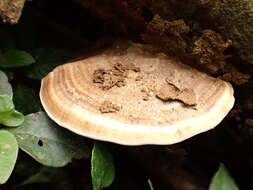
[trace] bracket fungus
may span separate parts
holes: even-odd
[[[81,60],[65,64],[57,67],[42,80],[40,95],[42,104],[49,117],[61,126],[66,128],[80,135],[91,138],[126,145],[161,144],[171,144],[176,143],[213,128],[218,125],[232,108],[234,103],[233,90],[232,86],[227,82],[211,77],[188,66],[183,64],[178,60],[160,53],[155,53],[150,46],[121,41],[115,44],[109,49],[97,55]]]

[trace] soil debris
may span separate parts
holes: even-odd
[[[181,89],[176,86],[166,79],[166,81],[167,83],[163,85],[157,93],[156,96],[160,99],[164,101],[175,100],[180,101],[186,105],[189,106],[193,106],[197,104],[195,92],[192,90],[194,89],[186,88]]]
[[[193,89],[188,88],[184,88],[181,92],[180,90],[179,96],[178,94],[177,100],[181,100],[184,104],[191,106],[193,106],[197,104],[195,92],[194,93]]]
[[[116,85],[116,86],[121,87],[125,85],[125,76],[126,78],[124,71],[120,70],[112,69],[108,70],[102,69],[97,69],[99,70],[95,70],[93,74],[93,82],[95,83],[99,83],[101,88],[104,90],[108,90],[111,88]]]
[[[109,101],[104,101],[99,108],[100,112],[103,113],[112,113],[120,111],[121,108],[122,107]]]
[[[120,63],[115,63],[113,67],[114,67],[114,69],[122,73],[126,71],[127,69],[128,68],[124,65]]]
[[[173,72],[170,72],[167,78],[165,79],[167,83],[169,83],[173,84],[173,83],[175,79],[175,71],[171,71]]]
[[[166,85],[165,83],[157,93],[156,96],[162,100],[165,101],[172,100],[176,100],[179,94],[180,94],[180,90],[175,86],[171,84],[167,83]]]
[[[143,87],[141,90],[142,94],[143,92],[144,94],[142,98],[144,101],[149,101],[150,99],[150,98],[153,94],[152,90],[147,87]]]
[[[157,14],[153,17],[153,18],[147,25],[147,29],[146,33],[140,35],[145,42],[152,44],[160,50],[171,55],[182,55],[185,51],[187,44],[183,37],[184,36],[189,32],[190,32],[190,29],[182,19],[179,20],[175,20],[171,21],[165,20]]]
[[[97,69],[99,70],[95,70],[93,74],[93,82],[96,83],[103,83],[104,81],[104,76],[106,73],[107,72],[103,69]]]
[[[246,118],[245,121],[245,126],[250,127],[252,128],[253,126],[253,118]]]
[[[138,75],[135,79],[135,81],[140,81],[144,78],[143,77],[142,75]]]
[[[238,71],[234,68],[232,68],[229,72],[222,75],[223,76],[217,77],[228,82],[233,82],[235,85],[239,86],[248,82],[250,78],[251,78],[249,74],[245,74]]]
[[[93,76],[93,82],[96,83],[100,84],[100,88],[101,88],[104,90],[108,90],[114,86],[121,87],[126,85],[126,83],[125,79],[127,76],[127,72],[128,70],[132,70],[136,72],[140,72],[140,68],[132,64],[126,65],[124,65],[120,63],[116,63],[113,65],[113,69],[107,69],[109,70],[102,69],[98,69],[94,71]]]
[[[135,72],[140,72],[140,68],[135,66],[136,65],[130,64],[128,68],[128,70],[131,70]]]

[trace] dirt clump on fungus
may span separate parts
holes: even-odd
[[[93,82],[99,84],[99,87],[104,90],[108,90],[115,86],[120,87],[122,87],[126,85],[126,80],[128,73],[126,73],[130,70],[131,70],[135,72],[140,72],[140,68],[135,66],[134,64],[122,65],[124,64],[119,63],[115,63],[112,69],[98,69],[94,71],[93,76]],[[110,113],[119,111],[122,107],[115,104],[109,101],[104,101],[99,108],[100,112],[103,113]]]
[[[104,90],[108,90],[114,86],[116,85],[116,86],[120,87],[125,85],[125,80],[124,73],[119,71],[112,70],[98,69],[93,74],[93,82],[95,83],[99,83],[100,88],[102,88]]]
[[[149,101],[151,96],[153,95],[153,90],[146,86],[144,86],[141,90],[142,94],[143,92],[142,100],[147,101]]]
[[[141,92],[143,93],[142,100],[147,102],[154,94],[158,98],[163,101],[178,101],[182,102],[186,106],[196,106],[197,102],[195,93],[193,89],[185,88],[179,88],[173,81],[173,74],[172,74],[166,78],[164,83],[159,90],[154,90],[150,82],[145,81],[141,72],[140,68],[131,63],[126,65],[119,63],[115,63],[112,69],[105,69],[101,68],[94,71],[93,76],[93,82],[98,84],[98,87],[104,90],[108,90],[114,87],[122,87],[126,85],[126,80],[128,77],[128,71],[131,70],[135,72],[139,72],[135,79],[135,82],[141,82]],[[101,113],[110,113],[119,111],[122,107],[115,104],[109,101],[104,101],[99,108]],[[154,83],[155,87],[155,80]]]
[[[103,113],[111,113],[119,111],[121,108],[122,107],[109,101],[104,101],[99,108],[100,112]]]
[[[179,101],[183,103],[188,106],[193,106],[197,104],[196,96],[194,90],[189,88],[185,88],[181,89],[176,86],[175,84],[171,83],[169,79],[166,79],[166,82],[168,82],[164,84],[156,94],[156,96],[160,99],[164,101],[174,100]]]
[[[112,69],[104,70],[106,69],[98,69],[94,71],[93,76],[93,81],[94,83],[98,83],[100,88],[101,88],[104,90],[108,90],[114,86],[121,87],[126,85],[125,79],[127,78],[127,72],[128,70],[132,70],[136,72],[140,72],[140,68],[133,65],[134,64],[124,65],[120,63],[115,63]]]

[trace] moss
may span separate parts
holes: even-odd
[[[217,33],[211,30],[204,30],[201,36],[194,42],[194,46],[192,50],[192,55],[197,58],[200,64],[205,64],[205,65],[211,73],[215,73],[219,71],[219,70],[223,70],[225,65],[225,60],[226,56],[223,55],[224,50],[231,44],[231,41],[229,41],[225,42],[220,34]]]
[[[226,23],[224,29],[221,29],[221,32],[228,38],[232,40],[233,44],[233,46],[237,48],[238,52],[242,59],[247,60],[252,63],[253,63],[253,1],[251,0],[241,0],[239,1],[231,0],[227,2],[226,6],[224,6],[224,10],[221,15],[221,19],[218,24]]]
[[[250,62],[253,63],[253,5],[253,0],[227,0],[222,2],[215,0],[209,6],[207,10],[207,14],[212,23],[217,29],[221,34],[227,38],[232,40],[232,45],[237,49],[239,54],[241,58]]]
[[[163,20],[159,15],[155,15],[152,21],[147,24],[147,32],[142,35],[143,40],[154,45],[159,49],[160,49],[167,54],[176,56],[182,58],[191,60],[196,67],[200,67],[207,71],[211,73],[215,73],[223,69],[225,64],[225,60],[226,56],[224,56],[223,51],[232,43],[229,41],[224,41],[221,35],[216,32],[212,30],[203,30],[202,32],[198,33],[194,31],[196,29],[190,27],[185,24],[184,20],[180,19],[179,20],[171,21]]]
[[[248,82],[249,82],[249,81],[251,77],[249,74],[245,74],[241,72],[238,71],[235,67],[230,64],[227,64],[225,70],[224,69],[224,74],[221,76],[219,78],[226,81],[231,82],[236,85],[239,86],[244,84]]]
[[[239,56],[244,60],[248,62],[253,63],[253,0],[223,0],[225,1],[217,0],[171,0],[170,1],[164,0],[158,0],[152,2],[151,10],[152,8],[153,13],[161,15],[163,19],[170,20],[176,20],[180,18],[184,19],[185,21],[190,20],[195,20],[199,22],[205,29],[211,29],[220,33],[223,38],[229,39],[232,41],[232,45],[237,51]],[[184,11],[177,11],[182,10]]]
[[[163,20],[159,15],[155,15],[151,22],[150,21],[147,25],[147,31],[146,33],[141,35],[143,40],[154,45],[168,54],[173,55],[178,55],[183,53],[184,55],[187,45],[186,41],[183,39],[182,35],[189,32],[191,30],[190,29],[185,23],[182,19],[178,20],[172,21]]]

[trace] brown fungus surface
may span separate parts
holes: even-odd
[[[151,48],[143,45],[126,42],[119,42],[107,50],[95,56],[69,63],[59,66],[46,76],[42,81],[40,95],[41,101],[48,115],[58,124],[76,133],[90,138],[127,145],[156,144],[172,144],[182,141],[195,135],[213,128],[220,123],[232,107],[234,103],[233,90],[230,84],[219,79],[213,78],[190,67],[171,57],[161,54],[154,53]],[[106,73],[115,76],[114,71],[123,73],[124,85],[113,85],[108,88],[103,88]],[[174,90],[173,98],[166,100],[157,97],[164,85]]]

